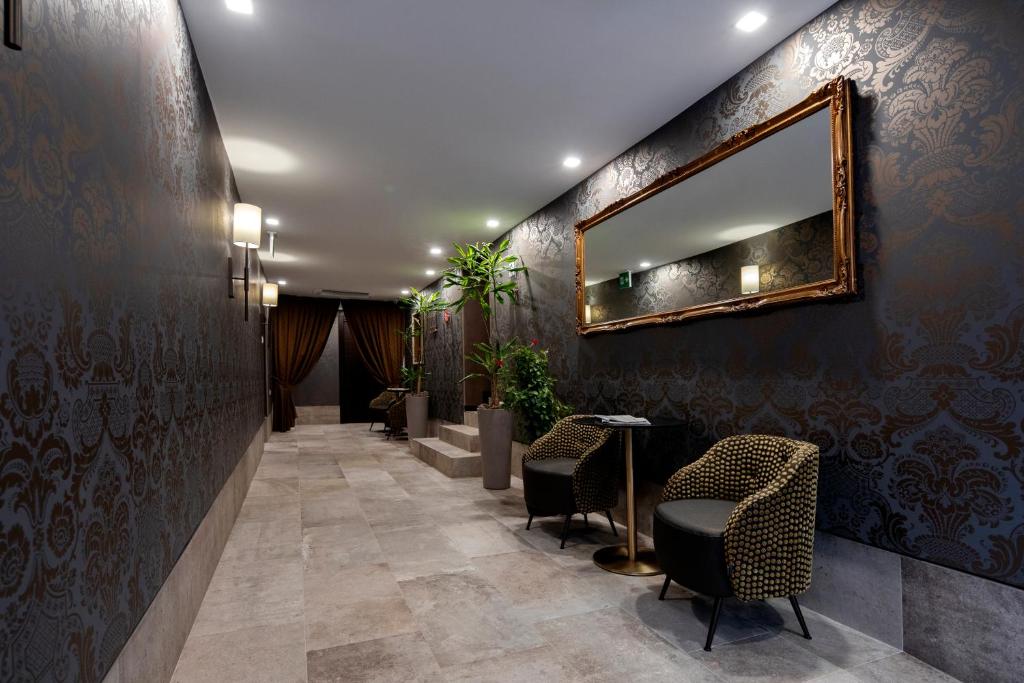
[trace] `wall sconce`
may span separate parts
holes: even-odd
[[[5,0],[4,16],[3,39],[4,45],[14,50],[20,51],[22,48],[22,4],[21,0]]]
[[[232,233],[232,242],[237,246],[243,247],[245,254],[245,264],[243,277],[237,277],[233,275],[232,258],[228,258],[229,284],[229,298],[234,298],[234,282],[239,280],[243,281],[245,302],[244,313],[244,320],[248,321],[248,314],[250,279],[250,250],[259,248],[260,244],[262,227],[262,211],[260,207],[251,204],[237,203],[234,207]]]
[[[759,269],[758,265],[741,266],[741,294],[753,294],[759,292],[760,278]]]
[[[277,232],[273,231],[268,231],[269,245],[269,251],[271,259],[276,258],[276,240]]]
[[[262,305],[266,307],[276,307],[278,304],[279,284],[275,283],[270,283],[268,282],[263,284],[262,291]]]
[[[585,324],[591,324],[592,320],[592,309],[591,304],[585,304],[584,319]]]

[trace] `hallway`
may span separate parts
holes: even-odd
[[[594,549],[614,541],[606,524],[584,533],[580,519],[565,551],[558,550],[558,519],[540,520],[527,532],[521,490],[485,491],[477,478],[450,480],[409,455],[406,441],[390,442],[358,425],[301,426],[271,438],[177,666],[173,681],[428,681],[821,680],[835,683],[862,680],[950,680],[938,671],[889,646],[806,610],[814,640],[805,642],[786,603],[727,605],[712,653],[701,651],[710,604],[674,584],[665,603],[656,601],[662,577],[636,578],[605,573],[590,561]]]

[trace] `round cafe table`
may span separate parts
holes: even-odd
[[[683,426],[679,421],[662,418],[649,418],[650,425],[636,424],[606,424],[596,417],[581,418],[577,423],[623,431],[626,472],[625,488],[626,492],[627,519],[626,544],[609,546],[597,550],[593,556],[595,564],[605,570],[620,574],[634,576],[650,576],[662,573],[653,548],[638,548],[634,483],[632,432],[636,430],[675,428]]]

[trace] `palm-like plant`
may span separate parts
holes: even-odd
[[[503,343],[497,339],[492,322],[495,305],[514,301],[518,290],[517,274],[527,270],[518,257],[509,253],[510,241],[506,238],[496,248],[489,243],[454,244],[456,255],[448,258],[450,266],[443,274],[443,288],[460,287],[460,297],[450,304],[456,312],[460,312],[470,300],[479,303],[487,327],[488,339],[476,345],[476,353],[467,356],[467,360],[481,367],[489,380],[491,389],[489,408],[500,408],[502,403],[501,370],[505,358],[514,349],[514,342]]]
[[[411,368],[403,369],[403,380],[409,384],[409,388],[416,394],[422,393],[424,379],[426,375],[425,361],[422,344],[422,337],[427,315],[445,310],[450,305],[441,295],[441,291],[436,291],[428,294],[412,287],[409,296],[403,298],[399,301],[410,310],[410,325],[408,330],[403,333],[403,338],[410,344],[412,361]]]

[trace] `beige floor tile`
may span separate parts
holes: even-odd
[[[367,522],[362,519],[352,519],[344,523],[304,528],[301,542],[303,565],[307,573],[328,572],[347,565],[371,564],[384,561],[384,557],[377,539]]]
[[[172,683],[301,683],[306,681],[306,656],[303,624],[299,621],[279,625],[247,628],[209,635],[189,638],[183,650],[172,678]]]
[[[307,648],[311,650],[328,648],[360,641],[416,632],[417,624],[407,604],[400,594],[396,593],[393,597],[345,602],[307,603],[305,615]]]
[[[543,641],[533,629],[527,628],[511,614],[508,604],[497,590],[475,571],[436,575],[401,582],[402,592],[414,613],[420,629],[442,667],[484,659],[542,645]]]
[[[343,646],[311,651],[307,655],[309,683],[416,683],[438,681],[441,674],[428,645],[418,633],[410,634],[359,642]]]
[[[443,525],[441,529],[459,551],[469,557],[476,557],[514,552],[520,549],[520,544],[516,536],[503,525],[492,518],[480,521],[464,522]]]

